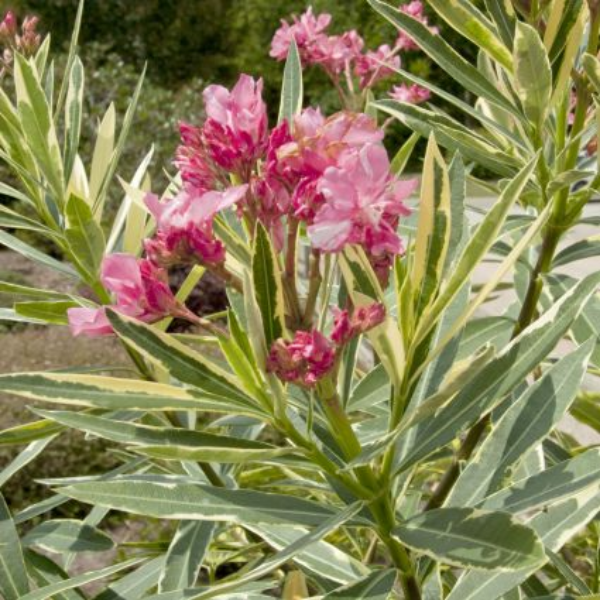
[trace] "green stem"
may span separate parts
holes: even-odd
[[[296,256],[297,238],[299,227],[299,221],[291,217],[288,224],[288,233],[285,260],[285,266],[283,276],[283,287],[287,303],[287,307],[292,320],[292,327],[295,328],[301,325],[302,317],[296,283]]]
[[[400,580],[407,600],[421,600],[421,593],[412,562],[408,553],[401,543],[393,538],[392,531],[396,522],[395,513],[388,485],[378,480],[370,466],[365,465],[354,469],[354,473],[363,486],[372,491],[376,496],[369,505],[369,509],[377,524],[377,533],[382,542],[390,552],[390,556],[394,564],[400,571]],[[351,460],[360,454],[362,447],[343,408],[332,382],[323,382],[319,387],[322,406],[330,426],[330,430],[344,454],[347,460]]]
[[[321,252],[313,249],[311,257],[311,266],[309,276],[309,288],[303,316],[303,325],[308,328],[312,325],[317,300],[320,287],[322,282],[322,278],[320,272],[320,260]]]

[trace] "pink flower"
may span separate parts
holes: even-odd
[[[114,295],[116,302],[110,307],[122,314],[148,322],[154,322],[168,316],[186,316],[188,310],[178,302],[169,288],[167,272],[157,267],[148,259],[138,259],[132,255],[117,253],[105,257],[102,266],[101,280],[104,287]],[[96,309],[77,307],[68,310],[69,324],[74,335],[102,336],[113,332],[105,312],[105,306]]]
[[[74,336],[85,335],[89,337],[98,337],[112,334],[112,327],[106,315],[104,308],[95,309],[93,308],[81,308],[77,307],[68,309],[67,314],[71,331]]]
[[[384,44],[374,51],[370,51],[356,59],[355,73],[359,78],[359,84],[362,89],[373,86],[379,81],[393,75],[400,66],[400,59],[395,50],[388,45]]]
[[[375,120],[366,114],[347,112],[338,112],[325,120],[318,109],[305,109],[295,120],[295,125],[293,135],[294,141],[279,147],[277,154],[278,160],[300,176],[319,175],[328,167],[336,164],[343,154],[355,148],[359,148],[368,143],[380,142],[383,138],[383,131],[377,127]]]
[[[216,184],[219,176],[218,169],[212,162],[207,152],[204,142],[202,129],[187,123],[181,122],[179,126],[181,142],[176,151],[174,164],[180,170],[183,182],[197,189],[212,189]]]
[[[390,220],[408,212],[402,201],[415,189],[416,182],[404,182],[394,178],[390,173],[390,166],[386,151],[381,145],[371,143],[364,146],[361,150],[344,156],[337,166],[328,168],[319,180],[318,189],[325,198],[325,203],[316,214],[313,225],[308,227],[309,236],[314,247],[329,252],[339,251],[348,243],[365,245],[374,255],[384,251],[399,253],[402,248],[400,239],[390,225]]]
[[[334,320],[334,326],[331,335],[331,339],[339,346],[343,346],[356,336],[363,334],[377,326],[383,322],[386,314],[384,305],[381,303],[373,303],[373,304],[356,308],[350,318],[348,310],[337,310]]]
[[[360,55],[364,42],[357,32],[353,30],[340,35],[332,36],[322,36],[314,45],[312,53],[312,62],[321,66],[331,75],[337,75],[344,71],[351,61],[356,60]]]
[[[316,330],[309,331],[297,331],[292,341],[281,339],[274,341],[267,359],[267,371],[275,374],[284,381],[291,382],[307,387],[311,387],[331,370],[335,362],[335,349],[328,339]]]
[[[4,18],[0,24],[0,38],[4,38],[7,42],[16,35],[17,31],[17,20],[14,12],[9,10],[5,14]]]
[[[429,100],[431,94],[429,90],[416,84],[409,85],[403,84],[398,86],[394,86],[388,95],[393,99],[402,102],[414,104],[418,104]]]
[[[220,85],[207,86],[203,94],[207,119],[203,128],[204,146],[213,161],[223,168],[236,173],[246,181],[249,179],[249,173],[257,160],[266,149],[267,141],[267,117],[266,106],[262,99],[262,79],[255,81],[250,76],[242,74],[231,92]]]
[[[213,236],[212,223],[214,215],[244,198],[248,185],[230,187],[222,192],[212,190],[206,192],[189,187],[183,190],[173,199],[162,204],[154,194],[147,194],[146,203],[157,223],[157,232],[153,239],[145,241],[145,249],[152,262],[158,265],[167,266],[176,264],[197,263],[208,265],[217,265],[225,260],[225,249],[222,243]]]
[[[439,30],[437,27],[428,25],[428,18],[425,16],[423,3],[419,0],[414,0],[406,4],[399,6],[399,10],[405,14],[413,18],[429,28],[430,32],[434,34],[438,34]],[[418,50],[419,47],[410,36],[403,31],[400,31],[395,44],[395,48],[406,51],[411,50]]]
[[[292,40],[296,41],[303,65],[315,63],[319,55],[318,47],[326,37],[323,32],[327,29],[331,21],[331,15],[326,13],[315,16],[310,6],[305,13],[298,17],[294,16],[292,25],[282,19],[280,28],[276,31],[271,44],[270,56],[281,61],[286,60]]]

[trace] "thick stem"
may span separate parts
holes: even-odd
[[[301,325],[302,316],[296,283],[296,256],[297,238],[299,227],[299,221],[291,217],[288,224],[288,231],[285,260],[285,266],[283,276],[283,287],[289,313],[291,317],[293,329]]]
[[[322,282],[322,278],[320,272],[320,258],[321,252],[313,249],[311,257],[311,266],[309,276],[309,289],[304,311],[303,322],[304,327],[309,328],[312,324],[317,300],[320,287]]]

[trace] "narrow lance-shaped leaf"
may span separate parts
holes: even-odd
[[[73,589],[98,580],[103,579],[121,571],[128,569],[142,562],[145,558],[134,558],[105,568],[75,576],[63,581],[56,582],[42,588],[33,591],[20,597],[20,600],[45,600],[58,597],[61,592]]]
[[[109,166],[114,148],[116,116],[115,105],[111,103],[98,126],[96,141],[94,148],[90,173],[90,204],[95,205],[102,182]]]
[[[294,557],[294,562],[305,570],[340,584],[348,584],[369,574],[369,568],[333,544],[319,540]],[[282,550],[307,534],[309,529],[298,526],[263,524],[254,524],[246,527],[263,539],[271,546],[277,550]]]
[[[589,81],[592,85],[596,94],[600,95],[600,60],[594,56],[588,53],[585,53],[582,59],[582,65],[584,69]]]
[[[315,502],[283,495],[238,489],[229,489],[185,483],[163,483],[126,479],[99,482],[79,483],[67,487],[57,488],[59,493],[83,502],[104,506],[114,509],[159,518],[197,520],[222,522],[257,523],[296,524],[310,526],[318,526],[326,519],[337,514],[336,510],[331,507]]]
[[[363,250],[358,247],[347,247],[340,258],[340,263],[342,274],[350,295],[355,305],[360,306],[384,301],[382,290],[375,274]],[[402,338],[396,322],[388,313],[384,322],[368,332],[368,336],[388,374],[393,383],[399,385],[404,367],[405,353]]]
[[[532,369],[542,361],[561,339],[594,292],[600,280],[600,274],[592,274],[581,281],[565,295],[535,322],[527,328],[516,338],[469,383],[458,394],[451,403],[428,421],[421,427],[408,455],[398,468],[404,470],[421,460],[432,452],[453,440],[463,428],[473,423],[495,407],[500,400],[520,383]]]
[[[455,263],[455,266],[436,300],[423,316],[422,323],[419,327],[417,339],[422,341],[436,322],[441,312],[458,292],[495,241],[509,213],[510,209],[516,201],[527,183],[537,163],[537,155],[505,188],[498,200],[479,225]]]
[[[360,581],[335,590],[325,595],[322,600],[387,600],[393,590],[397,575],[396,571],[390,570],[382,570],[374,572]]]
[[[291,126],[295,115],[299,113],[302,107],[303,95],[303,88],[302,67],[296,42],[293,39],[289,48],[284,70],[278,121],[280,124],[285,118]]]
[[[277,257],[273,250],[267,230],[259,223],[256,230],[255,241],[252,262],[252,272],[256,298],[261,314],[267,347],[270,348],[272,343],[283,335],[285,324],[283,297],[281,282],[281,276],[278,268]]]
[[[31,153],[35,156],[38,166],[51,187],[56,201],[60,204],[64,202],[64,175],[62,159],[55,128],[47,99],[43,90],[33,61],[28,61],[18,53],[15,56],[15,85],[17,96],[17,104],[22,127]]]
[[[597,488],[591,488],[570,499],[556,503],[550,503],[545,510],[529,521],[529,525],[538,535],[546,547],[556,553],[567,541],[596,516],[600,507],[600,495]],[[459,580],[446,600],[495,600],[527,579],[532,572],[536,571],[538,566],[524,568],[518,571],[510,573],[503,572],[493,573],[466,572]]]
[[[394,6],[380,0],[368,0],[372,7],[397,27],[410,35],[424,52],[446,72],[467,89],[477,96],[482,96],[518,117],[521,115],[514,105],[479,72],[476,67],[470,64],[439,36],[431,33],[428,28],[415,19],[401,12]]]
[[[555,364],[510,407],[494,427],[477,452],[464,469],[453,488],[446,502],[446,506],[472,506],[499,486],[507,470],[547,435],[564,415],[575,396],[581,383],[593,345],[592,339]]]
[[[235,463],[256,460],[263,460],[291,452],[290,448],[280,447],[265,443],[231,436],[212,434],[181,428],[168,428],[137,424],[81,413],[65,411],[47,411],[35,409],[37,414],[72,428],[78,429],[109,440],[131,445],[131,449],[139,453],[159,458],[175,460],[193,460],[214,461],[226,463]]]
[[[28,546],[37,546],[46,550],[59,553],[68,552],[103,552],[114,548],[114,543],[108,535],[95,528],[73,519],[58,519],[43,522],[28,532],[23,539],[23,545]]]
[[[179,525],[165,556],[164,568],[160,576],[158,588],[159,592],[179,590],[189,587],[193,587],[196,581],[206,553],[211,542],[215,529],[215,523],[210,522],[184,521]]]
[[[69,84],[65,108],[65,139],[64,162],[65,175],[67,180],[70,178],[79,145],[79,140],[81,132],[84,83],[84,67],[79,57],[75,57],[69,75],[68,73]]]
[[[69,579],[68,573],[49,558],[30,549],[25,549],[24,556],[28,572],[31,578],[39,589],[51,584],[64,581]],[[68,590],[54,595],[53,600],[85,600],[84,596],[77,590]]]
[[[419,217],[412,268],[413,289],[416,295],[415,300],[415,314],[419,315],[435,294],[439,285],[450,238],[451,226],[450,203],[450,183],[446,166],[435,142],[435,138],[431,136],[429,140],[425,161],[422,182],[421,196],[419,204]]]
[[[526,116],[541,130],[549,107],[552,91],[552,74],[549,59],[543,44],[536,30],[520,20],[517,24],[514,49],[515,87],[523,106]]]
[[[5,600],[19,600],[29,592],[29,584],[19,537],[13,519],[2,495],[0,493],[0,592]]]
[[[158,362],[169,371],[171,375],[183,383],[194,386],[212,395],[221,396],[252,404],[251,400],[241,392],[235,378],[211,363],[200,354],[192,350],[182,343],[170,336],[136,320],[124,317],[113,311],[107,311],[109,319],[116,333],[123,339],[132,345],[144,356],[150,360]]]
[[[238,402],[235,398],[215,396],[190,389],[152,382],[91,375],[83,375],[40,373],[33,373],[0,375],[0,386],[4,392],[18,395],[23,397],[47,402],[112,410],[128,409],[150,411],[177,410],[193,410],[219,412],[235,411],[256,416],[262,414],[248,403]]]
[[[591,490],[600,490],[600,449],[592,448],[568,460],[561,462],[537,474],[517,482],[481,500],[477,506],[489,510],[499,510],[516,514],[541,509],[551,505],[577,496],[583,492]]]
[[[429,5],[452,27],[476,45],[481,48],[506,69],[512,71],[513,63],[511,54],[505,45],[496,37],[492,25],[478,9],[467,0],[429,0]]]
[[[405,522],[394,529],[393,535],[412,549],[432,557],[441,562],[464,568],[512,571],[543,564],[545,557],[543,544],[532,529],[519,523],[506,513],[481,511],[469,508],[442,508],[424,513]]]

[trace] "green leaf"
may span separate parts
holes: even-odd
[[[61,553],[66,552],[102,552],[114,548],[114,543],[110,537],[101,531],[82,522],[72,519],[58,519],[43,522],[28,532],[23,539],[23,545],[28,546],[37,546],[51,552]]]
[[[5,600],[21,600],[29,591],[29,584],[19,537],[13,520],[4,499],[0,493],[0,592]]]
[[[577,497],[571,498],[562,502],[549,504],[546,509],[529,521],[530,527],[535,530],[546,547],[556,553],[567,541],[596,516],[600,508],[600,495],[597,489],[592,488],[580,493]],[[467,572],[459,580],[446,600],[495,600],[527,579],[531,573],[535,571],[538,567],[531,567],[512,573],[487,573]]]
[[[285,118],[292,127],[294,116],[301,111],[303,98],[303,88],[302,67],[298,50],[295,40],[292,40],[290,44],[284,70],[278,121],[280,124]]]
[[[110,184],[113,178],[122,155],[133,121],[141,93],[146,71],[146,67],[144,67],[123,120],[121,130],[105,172],[93,205],[93,214],[100,219]]]
[[[412,287],[415,293],[415,315],[419,315],[436,294],[441,278],[450,239],[451,226],[450,203],[450,182],[447,169],[433,136],[431,136],[428,145],[423,173],[421,195],[419,205],[419,216],[412,267]]]
[[[215,530],[215,524],[211,522],[182,521],[179,526],[170,544],[165,557],[164,568],[159,579],[158,592],[164,592],[178,590],[193,586],[196,582],[206,553],[213,537]]]
[[[496,37],[492,24],[476,7],[465,0],[429,0],[429,3],[440,16],[452,27],[477,46],[482,49],[511,73],[513,67],[513,63],[511,54],[504,44]]]
[[[23,450],[7,465],[0,472],[0,488],[16,473],[36,458],[46,447],[53,439],[53,437],[46,437],[43,439],[32,442]]]
[[[30,150],[37,162],[39,168],[48,182],[53,192],[55,200],[61,205],[64,201],[64,194],[65,186],[62,159],[57,137],[49,105],[43,89],[33,60],[28,61],[18,53],[15,56],[15,67],[14,71],[18,110],[22,127]]]
[[[340,266],[344,280],[354,304],[358,307],[371,304],[375,302],[384,302],[383,292],[375,274],[363,250],[355,246],[345,248],[343,253],[340,257]],[[369,331],[367,335],[393,384],[399,385],[404,368],[405,352],[401,335],[396,320],[392,318],[388,311],[385,321],[380,325]]]
[[[588,53],[585,53],[582,58],[582,65],[589,81],[594,88],[596,94],[600,95],[600,60],[594,56]]]
[[[90,174],[90,203],[95,206],[101,186],[110,165],[111,158],[114,150],[115,132],[116,114],[114,104],[111,103],[99,124],[94,149]]]
[[[389,99],[382,99],[373,104],[377,109],[394,117],[409,128],[423,136],[427,137],[434,133],[438,144],[452,151],[459,151],[464,158],[476,162],[498,174],[507,177],[513,177],[517,169],[521,168],[523,164],[522,160],[506,152],[495,144],[493,139],[485,139],[459,122],[437,111],[426,109],[412,104]],[[511,139],[511,143],[517,143]]]
[[[399,176],[403,173],[417,143],[421,137],[420,133],[413,132],[409,138],[404,143],[398,151],[391,162],[390,169],[394,175]],[[377,107],[374,102],[370,105],[376,109]]]
[[[240,579],[214,586],[205,591],[191,596],[193,600],[204,600],[210,598],[220,598],[224,600],[237,600],[237,595],[230,592],[237,590],[241,591],[249,582],[262,578],[290,560],[315,542],[319,541],[346,523],[350,522],[363,508],[363,503],[357,502],[326,519],[313,530],[262,563],[244,575]],[[246,596],[240,596],[239,600],[244,600]]]
[[[542,41],[534,28],[518,20],[516,30],[513,61],[514,67],[515,88],[523,106],[527,118],[541,131],[549,108],[552,92],[552,73],[548,57]]]
[[[256,230],[254,248],[252,260],[252,274],[256,298],[261,314],[267,347],[270,348],[272,343],[283,335],[285,324],[283,294],[281,283],[281,276],[278,269],[277,257],[274,252],[267,230],[259,223]]]
[[[22,255],[28,259],[50,268],[66,275],[77,278],[77,273],[73,270],[71,266],[61,262],[47,255],[4,231],[0,230],[0,244]]]
[[[97,596],[93,600],[138,600],[144,597],[147,591],[156,587],[165,562],[165,555],[150,560],[131,572],[112,583],[101,593]]]
[[[167,483],[134,480],[128,478],[124,480],[113,480],[100,482],[80,483],[56,489],[59,493],[83,502],[141,515],[167,519],[180,519],[223,522],[250,523],[296,524],[310,526],[319,526],[325,520],[337,514],[336,510],[319,503],[289,496],[247,490],[218,488],[179,482]]]
[[[406,545],[414,550],[432,557],[444,563],[464,568],[511,571],[529,567],[540,566],[545,560],[544,546],[533,530],[517,522],[505,513],[481,511],[469,508],[441,508],[424,513],[401,524],[393,530],[393,535]]]
[[[50,237],[56,235],[56,233],[35,220],[25,217],[3,205],[0,205],[0,226],[6,228],[23,229],[37,232]],[[4,190],[0,184],[0,194],[3,194]]]
[[[561,250],[555,257],[553,263],[553,268],[565,265],[576,261],[595,257],[600,255],[600,238],[596,238],[590,237],[590,238],[579,241]]]
[[[512,46],[514,39],[514,33],[516,21],[516,17],[510,0],[485,0],[485,5],[490,15],[493,19],[501,38],[508,48]]]
[[[294,557],[294,562],[306,570],[340,584],[348,584],[369,574],[369,569],[358,560],[354,558],[336,546],[322,540],[312,544]],[[289,546],[309,533],[307,529],[299,526],[264,524],[247,525],[246,527],[266,541],[271,546],[279,551]]]
[[[73,257],[77,262],[90,283],[96,283],[105,248],[105,241],[102,229],[95,220],[90,207],[84,199],[71,193],[66,206],[66,224],[65,235]]]
[[[82,122],[83,96],[85,76],[83,65],[79,57],[75,56],[70,70],[68,76],[69,83],[65,108],[65,137],[64,166],[66,178],[69,181],[78,149]]]
[[[322,600],[386,600],[389,598],[394,586],[397,574],[394,570],[382,570],[374,572],[360,581],[335,590],[325,595]]]
[[[484,218],[470,238],[461,254],[457,257],[452,271],[435,301],[425,312],[418,330],[417,341],[423,340],[436,322],[441,313],[455,296],[494,243],[502,228],[512,207],[519,197],[532,174],[539,158],[535,156],[504,189],[498,200]]]
[[[542,508],[575,497],[581,493],[590,490],[600,491],[600,449],[592,448],[585,452],[528,478],[517,482],[479,502],[479,506],[488,510],[499,510],[515,514]]]
[[[62,432],[65,428],[60,425],[51,422],[47,420],[43,420],[16,426],[0,431],[0,446],[16,445],[28,443]]]
[[[550,433],[564,415],[576,395],[586,370],[587,363],[593,347],[593,339],[589,341],[551,367],[545,374],[514,402],[501,418],[462,472],[455,484],[446,502],[446,506],[474,506],[483,498],[498,488],[507,470]]]
[[[423,51],[448,74],[474,94],[485,98],[519,118],[520,114],[513,104],[473,66],[462,57],[446,42],[438,35],[431,33],[428,28],[415,19],[401,12],[394,6],[380,0],[368,0],[373,8],[397,27],[411,36]]]
[[[292,448],[283,448],[247,439],[206,433],[180,428],[168,428],[136,424],[78,412],[32,409],[36,414],[70,428],[78,429],[94,435],[120,443],[132,445],[134,451],[154,457],[175,460],[197,460],[235,463],[256,460],[263,460],[291,452]]]
[[[577,397],[571,408],[571,415],[580,422],[590,427],[600,433],[600,396],[592,394],[585,393]]]
[[[468,384],[461,390],[449,405],[445,407],[421,427],[409,453],[399,465],[399,469],[404,470],[420,461],[437,449],[452,441],[462,429],[472,424],[494,408],[502,398],[518,385],[551,351],[566,332],[594,292],[600,280],[600,274],[592,274],[581,281],[566,294],[536,321],[527,328],[517,337]]]
[[[27,548],[24,553],[26,564],[30,576],[39,588],[58,582],[64,581],[69,579],[69,575],[51,559]],[[82,593],[76,590],[68,590],[64,592],[56,594],[52,600],[84,600]]]
[[[261,414],[245,403],[240,403],[234,398],[208,395],[189,389],[151,382],[90,375],[39,373],[33,373],[0,375],[0,385],[3,391],[32,399],[62,404],[114,410],[128,409],[150,411],[179,410],[193,410],[215,412],[227,412],[234,411],[255,416]]]
[[[108,567],[76,576],[64,581],[57,582],[36,590],[20,597],[20,600],[46,600],[51,598],[55,598],[58,593],[79,587],[86,584],[108,577],[123,570],[128,569],[138,564],[144,560],[143,558],[134,558]]]
[[[19,302],[14,305],[15,310],[18,315],[37,321],[51,324],[64,325],[68,324],[68,320],[67,313],[68,309],[82,306],[77,302],[70,299],[65,301],[43,301]]]
[[[239,385],[235,378],[207,360],[203,355],[192,350],[169,335],[136,320],[124,317],[113,311],[107,311],[108,317],[116,333],[148,359],[158,363],[168,370],[173,377],[186,384],[194,386],[215,397],[222,397],[253,406],[252,400],[239,390]]]

